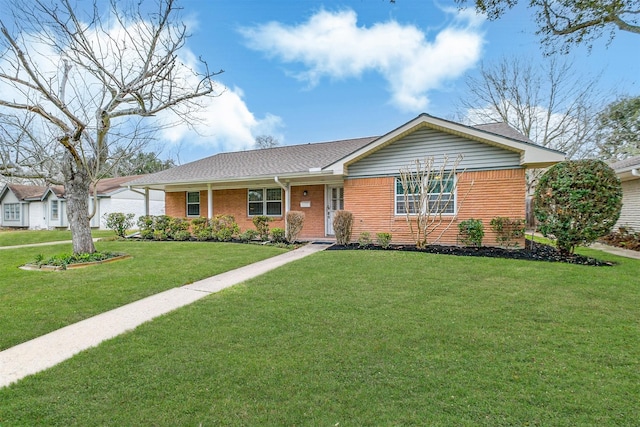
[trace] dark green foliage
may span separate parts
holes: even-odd
[[[271,218],[267,216],[262,215],[253,217],[253,223],[255,226],[259,236],[261,240],[266,241],[269,239],[269,223],[271,220]]]
[[[224,242],[231,241],[240,231],[239,227],[235,220],[234,216],[230,215],[217,215],[210,221],[211,227],[211,235],[215,240]]]
[[[35,264],[41,266],[45,265],[61,267],[65,269],[68,265],[73,264],[85,263],[102,261],[122,255],[118,253],[106,252],[99,252],[79,254],[61,254],[55,255],[45,260],[41,254],[36,257]]]
[[[376,241],[381,247],[385,249],[389,247],[392,239],[392,234],[387,232],[381,232],[376,234]]]
[[[153,233],[154,217],[150,215],[146,215],[144,216],[140,216],[137,223],[140,232],[140,236],[144,239],[153,239]]]
[[[271,239],[272,242],[277,243],[284,243],[286,240],[286,234],[284,229],[280,228],[273,228],[270,233]]]
[[[622,191],[620,182],[615,173],[607,164],[599,160],[564,161],[551,167],[540,179],[534,197],[535,215],[538,222],[538,229],[544,236],[556,238],[559,251],[572,253],[577,245],[586,245],[609,233],[619,217],[622,201]]]
[[[132,213],[125,214],[120,212],[115,212],[103,215],[107,227],[115,232],[118,237],[124,238],[127,230],[133,227],[134,223],[133,219],[135,215]]]
[[[191,220],[192,233],[197,240],[204,241],[212,239],[212,233],[210,223],[208,219],[204,217],[199,217]]]
[[[368,232],[362,232],[359,237],[358,240],[358,246],[362,248],[369,247],[372,243],[371,234]]]
[[[239,234],[239,239],[243,242],[249,242],[253,240],[257,237],[258,237],[258,233],[256,230],[252,229],[248,229],[243,232]]]
[[[484,229],[482,221],[478,219],[471,218],[467,220],[461,221],[458,225],[461,242],[465,245],[478,247],[482,246],[482,242],[484,235]]]
[[[491,220],[490,225],[492,229],[496,234],[496,241],[500,246],[507,247],[518,247],[518,240],[524,237],[525,229],[525,219],[514,219],[506,217],[496,217]]]
[[[351,212],[343,210],[337,210],[334,215],[333,224],[334,232],[336,237],[336,241],[338,245],[346,245],[350,243],[352,233],[353,221],[353,215]]]

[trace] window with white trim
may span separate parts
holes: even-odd
[[[441,214],[448,215],[454,214],[456,207],[454,178],[438,180],[432,180],[429,184],[429,188],[425,190],[424,186],[418,186],[412,191],[405,195],[405,191],[400,178],[396,178],[395,193],[395,215],[407,215],[407,209],[409,214],[416,215],[419,207],[425,212],[429,212],[433,215]],[[428,190],[428,192],[420,197],[420,192]]]
[[[187,217],[196,217],[200,216],[200,192],[187,192],[186,196],[187,212]]]
[[[269,216],[282,216],[282,188],[264,188],[260,189],[248,189],[248,216],[254,216],[264,215]]]
[[[51,220],[59,220],[59,201],[57,200],[51,200]]]
[[[4,205],[4,220],[7,221],[19,221],[20,219],[20,204],[18,203],[9,203]]]

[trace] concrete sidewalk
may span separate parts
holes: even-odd
[[[53,245],[66,244],[72,244],[72,240],[67,240],[65,241],[55,241],[39,243],[26,244],[10,246],[0,246],[0,250],[19,249],[19,248],[30,247],[49,246]],[[102,238],[93,238],[93,242],[97,242]]]
[[[154,295],[71,325],[0,352],[0,387],[4,387],[29,375],[48,369],[82,351],[95,346],[106,340],[131,330],[156,317],[192,303],[208,295],[260,275],[281,266],[327,248],[332,244],[309,244],[298,249],[243,267]]]

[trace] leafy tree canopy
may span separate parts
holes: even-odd
[[[557,49],[564,53],[568,52],[573,45],[582,44],[590,46],[594,40],[603,36],[613,39],[616,31],[622,31],[640,34],[640,2],[636,0],[591,0],[587,1],[567,0],[529,0],[528,5],[534,12],[538,27],[537,33],[543,37],[543,41],[550,53]],[[494,20],[502,17],[505,12],[517,4],[519,0],[454,0],[462,7],[473,4],[477,11],[487,15],[489,19]]]
[[[604,159],[621,160],[631,156],[640,155],[640,96],[635,97],[626,97],[609,104],[600,114],[598,118],[598,147],[600,151],[600,157]]]

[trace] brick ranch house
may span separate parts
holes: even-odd
[[[211,217],[222,214],[232,214],[242,230],[254,228],[252,220],[255,215],[269,215],[273,220],[269,226],[284,228],[285,214],[292,210],[305,212],[305,222],[300,238],[305,239],[319,239],[334,236],[332,223],[334,212],[343,209],[354,214],[353,238],[357,239],[360,233],[390,232],[394,243],[412,243],[403,205],[404,195],[399,180],[399,170],[417,160],[432,156],[441,163],[445,153],[451,159],[462,153],[464,157],[458,168],[457,183],[449,215],[455,215],[455,222],[443,236],[441,242],[455,244],[458,231],[457,222],[471,218],[481,219],[485,225],[485,241],[488,245],[495,240],[489,229],[489,221],[496,216],[525,218],[525,169],[546,167],[565,159],[563,153],[536,145],[503,122],[471,127],[425,114],[421,115],[382,136],[236,152],[222,153],[140,178],[128,184],[133,187],[165,191],[166,215],[178,217]],[[465,194],[463,204],[458,194]]]

